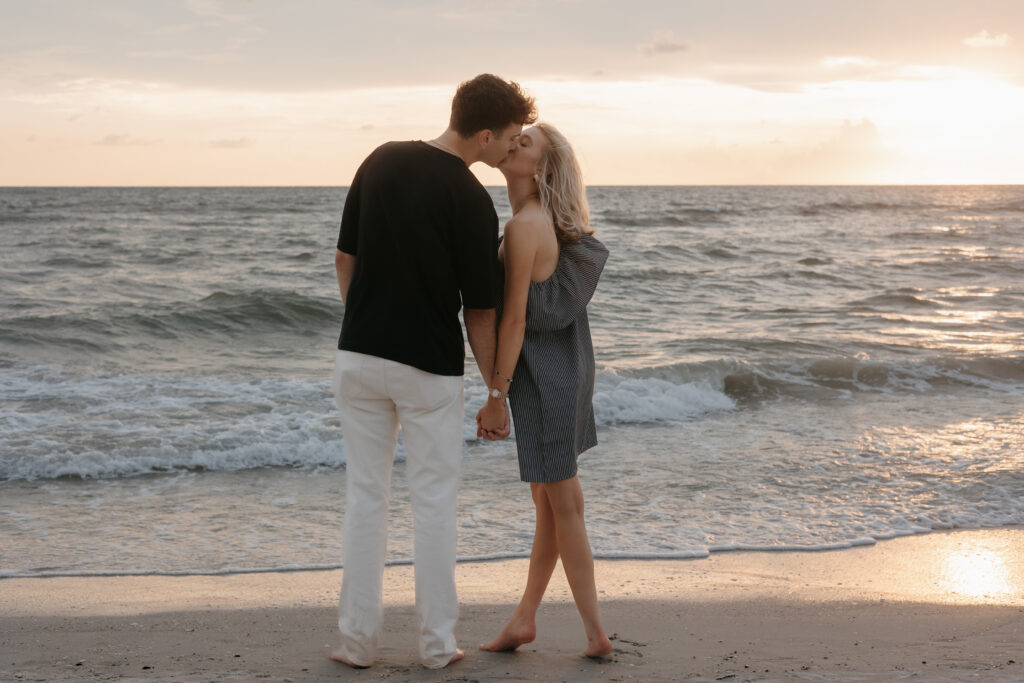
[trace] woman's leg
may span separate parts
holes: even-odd
[[[601,656],[611,651],[612,647],[601,625],[597,597],[593,558],[584,522],[584,505],[582,489],[576,476],[566,480],[543,484],[553,515],[557,546],[571,591],[584,624],[588,642],[588,646],[584,654],[591,657]]]
[[[536,633],[535,617],[558,558],[559,553],[557,545],[553,513],[543,484],[531,483],[531,490],[536,509],[536,529],[531,553],[527,584],[522,599],[510,620],[496,639],[488,644],[479,646],[481,650],[496,651],[514,650],[519,646],[534,640]]]

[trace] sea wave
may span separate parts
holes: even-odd
[[[685,418],[709,410],[726,410],[746,406],[752,401],[771,399],[817,400],[840,397],[855,393],[877,392],[927,394],[943,389],[976,388],[1024,395],[1024,356],[937,356],[923,360],[874,360],[865,355],[857,356],[810,357],[758,362],[728,359],[699,362],[686,362],[631,369],[616,377],[631,377],[639,380],[645,391],[655,391],[657,387],[677,387],[665,395],[674,395],[681,391],[689,392],[686,410],[673,414],[665,407],[628,411],[635,422]],[[594,401],[596,406],[602,379],[600,375]]]
[[[970,211],[976,213],[1013,213],[1024,212],[1024,201],[987,202],[981,201],[974,203],[947,203],[932,201],[932,197],[924,196],[921,201],[835,201],[815,203],[800,208],[798,213],[805,216],[814,216],[831,213],[844,212],[850,213],[859,212],[945,211],[954,212]]]
[[[962,206],[952,205],[943,206],[935,203],[925,202],[918,203],[912,202],[850,201],[833,201],[814,204],[800,208],[799,213],[806,216],[815,216],[828,213],[841,212],[869,212],[917,210],[924,209],[946,209],[963,208]]]
[[[610,208],[596,210],[593,218],[596,225],[632,227],[687,227],[720,224],[729,221],[732,216],[742,215],[742,211],[735,209],[725,209],[713,207],[692,207],[688,208],[661,208],[653,210],[622,210]]]
[[[7,368],[0,370],[0,475],[0,480],[28,480],[70,478],[101,479],[186,471],[233,471],[266,467],[337,468],[346,464],[344,442],[337,423],[328,380],[300,380],[96,374],[76,377],[47,368]],[[610,369],[599,372],[594,395],[595,419],[600,426],[681,420],[736,407],[733,399],[708,383],[622,375]],[[467,378],[466,406],[479,406],[486,400],[483,384]],[[477,442],[472,411],[468,409],[462,430],[465,442]],[[398,458],[405,458],[400,444]]]
[[[632,376],[619,374],[611,370],[605,370],[597,375],[593,400],[596,422],[601,425],[656,422],[686,419],[713,412],[732,410],[736,407],[735,401],[709,380],[688,381],[682,377]]]
[[[61,347],[88,343],[101,350],[105,343],[120,344],[123,340],[156,337],[163,339],[181,339],[197,336],[234,338],[256,334],[279,332],[298,334],[317,332],[340,324],[342,311],[339,302],[332,298],[303,295],[293,291],[273,290],[257,290],[245,292],[217,291],[197,301],[173,305],[136,305],[126,309],[123,305],[113,303],[68,314],[11,316],[0,321],[0,342]]]
[[[847,305],[867,308],[872,310],[879,306],[886,307],[910,307],[937,308],[943,306],[940,302],[906,293],[894,293],[873,296],[868,298],[849,302]]]
[[[345,466],[345,452],[327,377],[317,380],[95,374],[76,377],[55,369],[7,367],[0,371],[0,480],[79,478],[101,479],[184,471],[233,471],[267,467],[336,468]],[[627,369],[604,368],[597,373],[593,402],[598,427],[691,421],[713,413],[756,409],[766,401],[822,401],[868,392],[929,394],[973,388],[1019,395],[1024,394],[1024,357],[992,357],[976,358],[936,357],[927,362],[846,357],[824,357],[753,363],[732,359],[679,363]],[[464,441],[477,443],[471,408],[485,401],[485,387],[471,376],[467,381]]]
[[[74,375],[47,367],[5,368],[0,376],[0,479],[110,478],[179,471],[228,471],[267,467],[342,466],[345,462],[330,400],[328,381],[124,374],[98,374]]]

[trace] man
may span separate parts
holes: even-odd
[[[461,307],[469,342],[485,382],[492,377],[496,339],[495,335],[497,218],[490,196],[467,167],[479,160],[494,167],[509,154],[523,125],[536,120],[534,101],[515,84],[486,73],[460,85],[454,97],[449,127],[433,141],[387,142],[369,155],[355,175],[345,202],[336,254],[337,277],[345,311],[333,378],[347,458],[347,497],[343,538],[343,579],[339,609],[341,644],[330,657],[355,668],[372,665],[382,626],[382,581],[385,556],[390,476],[400,424],[407,453],[406,468],[414,519],[415,593],[420,625],[420,657],[427,668],[441,668],[464,657],[453,636],[458,613],[455,583],[457,481],[462,457],[464,344],[458,313]]]

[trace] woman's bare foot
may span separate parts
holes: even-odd
[[[588,648],[584,651],[584,656],[592,658],[599,658],[609,654],[612,650],[612,645],[610,640],[602,634],[601,636],[592,640],[588,640]]]
[[[344,650],[340,647],[331,651],[330,655],[330,659],[344,664],[355,669],[364,669],[369,667],[366,665],[360,665],[353,662],[344,654]]]
[[[458,661],[464,659],[465,655],[464,651],[458,648],[456,648],[455,652],[452,656],[448,662],[446,666],[454,663]]]
[[[536,634],[536,627],[534,622],[520,619],[514,617],[503,629],[497,638],[489,644],[479,646],[481,650],[496,652],[503,651],[513,651],[521,645],[534,641]]]

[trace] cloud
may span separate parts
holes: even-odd
[[[869,82],[883,82],[906,79],[935,79],[946,77],[949,68],[942,67],[930,72],[909,70],[897,62],[878,60],[870,57],[845,55],[828,57],[791,63],[768,61],[761,63],[722,63],[695,66],[691,69],[692,75],[702,76],[719,84],[733,85],[768,93],[800,93],[816,86],[848,81]]]
[[[983,30],[975,34],[963,39],[962,43],[967,46],[979,48],[991,48],[1006,47],[1010,42],[1010,36],[1004,32],[996,35],[990,34],[987,30]]]
[[[233,10],[240,9],[251,9],[249,0],[187,0],[188,10],[210,27],[217,27],[213,30],[224,31],[218,40],[222,43],[213,53],[201,53],[191,58],[200,62],[228,62],[240,60],[240,53],[258,38],[266,35],[266,30],[257,24],[253,17]]]
[[[689,50],[689,44],[683,41],[677,40],[672,31],[655,31],[651,42],[639,44],[637,48],[642,54],[649,55],[671,54],[683,52]]]
[[[243,15],[231,11],[226,5],[230,4],[237,7],[243,3],[237,1],[232,3],[228,3],[221,0],[187,0],[187,6],[189,11],[199,17],[210,19],[218,19],[225,22],[231,23],[244,24],[248,22]]]
[[[208,143],[208,146],[212,148],[225,149],[237,149],[249,147],[253,144],[253,141],[247,138],[243,137],[242,138],[213,140]]]
[[[880,62],[871,58],[855,56],[840,56],[836,57],[827,57],[821,60],[821,65],[829,69],[837,69],[849,67],[872,67],[879,66]]]
[[[161,140],[148,140],[139,138],[135,138],[127,134],[108,134],[94,144],[105,146],[144,146],[158,144]]]

